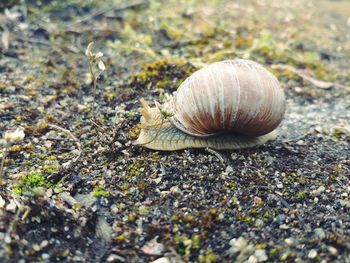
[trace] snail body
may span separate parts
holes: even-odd
[[[141,133],[136,143],[155,150],[175,150],[187,148],[202,148],[209,147],[215,149],[238,149],[256,146],[276,138],[275,130],[282,120],[285,112],[285,99],[283,91],[274,75],[259,64],[249,60],[238,59],[217,62],[198,70],[183,82],[174,94],[165,110],[171,114],[171,118],[163,118],[158,108],[150,108],[146,102],[142,101],[143,107],[140,111],[142,115],[141,122]]]

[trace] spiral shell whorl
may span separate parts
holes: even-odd
[[[228,132],[235,132],[254,136],[266,134],[275,129],[281,121],[285,111],[285,101],[283,91],[279,85],[278,80],[269,72],[263,67],[257,63],[249,60],[239,59],[234,60],[228,60],[212,64],[194,73],[182,83],[174,96],[173,109],[174,115],[171,120],[176,127],[188,134],[201,137],[210,136],[214,134]]]

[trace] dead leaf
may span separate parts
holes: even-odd
[[[52,145],[53,145],[53,141],[50,140],[46,140],[44,143],[44,145],[47,149],[51,149]]]
[[[8,109],[12,109],[14,108],[14,104],[11,102],[2,102],[4,103],[0,103],[0,112]]]
[[[151,255],[158,256],[162,255],[165,249],[164,245],[160,243],[157,242],[156,239],[153,239],[148,242],[141,248],[142,252],[148,255]]]

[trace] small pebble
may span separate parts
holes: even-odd
[[[316,196],[318,196],[323,193],[326,189],[324,186],[320,186],[320,187],[312,193]]]
[[[226,169],[226,173],[229,173],[234,171],[232,166],[227,166]]]
[[[4,208],[4,207],[6,203],[4,199],[0,196],[0,208]]]
[[[6,244],[10,244],[11,242],[12,241],[10,236],[8,235],[6,235],[4,240]]]
[[[268,258],[266,254],[266,253],[265,249],[257,249],[254,253],[254,255],[256,258],[258,262],[263,262],[267,260]]]
[[[163,244],[157,242],[156,239],[153,239],[148,242],[141,248],[142,252],[148,255],[153,255],[157,256],[158,255],[162,255],[163,252],[165,248]]]
[[[301,93],[302,91],[301,87],[295,87],[294,89],[296,93]]]
[[[338,251],[335,247],[331,246],[329,246],[328,248],[328,252],[329,251],[331,255],[336,256],[338,256]]]
[[[318,253],[317,252],[315,249],[311,249],[313,250],[310,250],[308,254],[308,258],[312,259],[316,258]]]
[[[295,143],[298,145],[305,145],[305,142],[302,140],[300,140]]]
[[[108,256],[107,261],[108,262],[125,262],[125,259],[124,258],[120,256],[115,254],[112,254]]]
[[[284,214],[279,214],[274,220],[275,223],[279,225],[283,223],[285,221],[286,217]]]
[[[47,240],[43,240],[40,245],[42,249],[43,248],[46,247],[49,243],[49,241]]]
[[[41,249],[40,245],[36,244],[35,243],[32,247],[34,251],[38,251],[37,252],[41,250]]]
[[[10,202],[6,207],[6,211],[14,213],[16,212],[16,209],[17,207],[14,201],[12,199]]]
[[[261,219],[256,219],[255,223],[255,227],[260,228],[264,226],[264,221]]]
[[[110,208],[112,215],[117,215],[119,211],[119,209],[117,205],[112,205],[111,210]]]
[[[287,238],[284,240],[287,245],[290,246],[294,246],[295,244],[296,243],[294,238]]]
[[[160,258],[158,258],[158,259],[151,262],[152,263],[170,263],[170,260],[168,258],[164,257]]]
[[[321,228],[316,228],[315,231],[315,235],[321,240],[323,240],[326,236],[326,235],[323,229]]]
[[[279,228],[285,230],[289,229],[290,227],[286,224],[282,224],[282,226],[281,224]]]

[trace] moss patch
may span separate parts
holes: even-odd
[[[174,62],[170,62],[166,60],[158,60],[153,63],[145,65],[142,71],[135,74],[131,76],[130,86],[138,88],[159,88],[163,89],[176,90],[185,79],[193,73],[197,69],[193,65],[183,60],[179,60]]]
[[[35,188],[38,187],[42,187],[49,186],[45,179],[44,175],[42,173],[36,172],[31,172],[21,178],[12,190],[15,193],[21,195],[26,192],[31,191]]]
[[[94,197],[107,197],[109,196],[109,192],[105,190],[106,189],[102,186],[97,186],[93,191],[93,193],[92,193]]]

